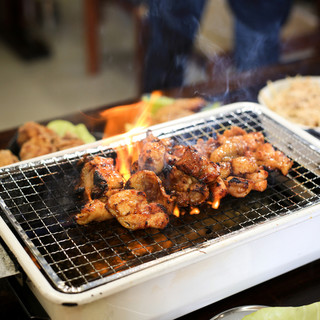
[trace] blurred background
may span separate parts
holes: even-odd
[[[141,56],[143,52],[143,36],[144,18],[147,13],[143,1],[105,0],[95,1],[87,0],[0,0],[0,103],[1,107],[0,130],[16,127],[27,121],[44,121],[71,113],[139,97],[141,93],[140,88]],[[233,21],[226,0],[208,0],[194,48],[194,54],[188,65],[186,83],[190,85],[194,83],[207,80],[213,75],[208,68],[232,49],[233,37],[232,27]],[[316,32],[319,25],[317,1],[297,0],[283,31],[282,37],[288,40]],[[282,57],[283,62],[304,58],[312,54],[312,48],[305,47],[285,52]]]

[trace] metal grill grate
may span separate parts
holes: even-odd
[[[83,226],[77,225],[72,217],[80,210],[81,201],[74,196],[74,186],[79,176],[77,163],[84,154],[111,156],[116,156],[110,147],[101,147],[65,155],[60,157],[30,163],[26,165],[0,170],[0,203],[10,221],[23,242],[35,258],[45,274],[56,288],[64,292],[80,292],[127,275],[207,245],[241,231],[320,202],[320,183],[319,152],[309,146],[302,139],[255,108],[241,108],[204,119],[191,120],[181,125],[169,126],[153,133],[161,137],[175,136],[186,144],[194,144],[198,138],[209,139],[216,131],[221,133],[233,125],[237,125],[248,131],[262,131],[267,140],[294,160],[294,166],[287,177],[275,172],[269,175],[267,190],[262,193],[252,192],[244,199],[224,198],[219,209],[215,210],[206,205],[201,206],[199,215],[185,215],[179,218],[172,217],[168,226],[163,230],[141,230],[132,232],[122,228],[115,220]],[[116,144],[120,147],[122,142]]]

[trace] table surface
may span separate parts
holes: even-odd
[[[179,320],[196,319],[208,319],[225,310],[235,307],[245,305],[290,306],[298,306],[320,301],[320,259],[275,278],[200,309],[179,318]],[[267,80],[274,80],[298,74],[305,75],[320,75],[320,57],[315,57],[286,65],[252,71],[227,78],[222,78],[188,87],[168,91],[164,94],[176,97],[184,97],[201,96],[210,101],[220,101],[225,104],[240,101],[251,101],[256,102],[258,91],[265,85]],[[0,313],[2,319],[29,319],[15,296],[11,291],[7,279],[0,279]],[[109,106],[102,106],[75,114],[66,115],[64,119],[77,123],[84,123],[91,132],[103,132],[105,121],[100,115],[100,111],[126,102],[122,102]],[[17,132],[17,128],[0,132],[0,149],[7,148]]]

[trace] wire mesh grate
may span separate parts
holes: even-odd
[[[77,225],[73,217],[80,211],[82,203],[74,194],[74,189],[79,177],[78,161],[86,154],[116,157],[114,150],[106,146],[65,155],[47,160],[31,162],[26,165],[0,170],[0,201],[8,219],[16,230],[17,234],[41,267],[44,273],[57,289],[64,292],[80,292],[127,275],[167,260],[223,238],[290,213],[320,203],[320,186],[319,151],[312,148],[299,137],[258,110],[247,108],[241,108],[227,113],[223,113],[204,119],[191,120],[183,125],[168,126],[159,133],[153,132],[160,137],[174,136],[183,144],[193,144],[200,138],[206,140],[236,124],[247,131],[262,131],[267,140],[294,160],[293,168],[286,177],[276,172],[271,173],[268,179],[268,188],[264,193],[252,192],[244,199],[226,198],[216,210],[205,204],[201,206],[199,215],[186,214],[179,218],[171,217],[169,225],[163,230],[149,229],[132,232],[122,227],[115,221],[95,223],[85,226]]]

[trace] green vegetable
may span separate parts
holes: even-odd
[[[269,307],[261,309],[249,315],[245,316],[242,320],[316,320],[320,319],[320,301],[312,304],[304,306],[298,307]]]
[[[154,115],[163,107],[170,104],[174,103],[175,99],[166,96],[152,97],[149,95],[145,95],[143,96],[142,97],[142,101],[151,102],[151,114]]]
[[[215,102],[211,104],[209,104],[203,108],[202,107],[202,111],[212,110],[213,109],[217,108],[221,106],[221,103],[219,102]]]
[[[64,120],[54,120],[50,122],[49,122],[47,126],[50,129],[54,131],[60,136],[62,137],[69,132],[69,133],[74,135],[84,141],[84,143],[88,143],[93,142],[96,140],[94,136],[92,136],[84,124],[81,124],[75,125],[68,121]]]

